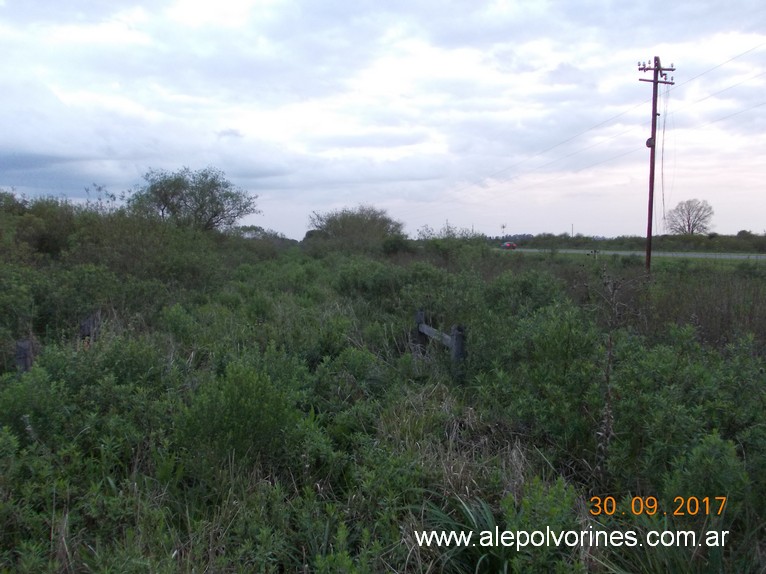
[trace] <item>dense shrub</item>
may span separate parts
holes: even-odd
[[[76,230],[76,222],[77,208],[66,200],[53,198],[40,198],[29,203],[18,221],[16,225],[16,237],[19,242],[28,244],[36,253],[51,258],[56,259],[70,247],[70,238]]]
[[[77,207],[58,201],[30,202],[0,196],[2,247],[0,302],[0,571],[272,572],[583,571],[762,571],[766,475],[763,283],[758,263],[659,261],[650,279],[630,258],[554,254],[564,237],[540,237],[549,253],[500,252],[482,238],[450,228],[423,234],[414,247],[396,234],[348,249],[319,236],[306,238],[299,250],[253,231],[206,232],[99,203]],[[731,530],[731,545],[721,549],[553,548],[421,547],[413,540],[417,529],[441,528],[518,530],[599,528],[648,530],[684,524],[665,517],[595,518],[586,511],[590,495],[614,495],[621,505],[635,496],[729,496],[724,516],[690,518],[687,526]],[[442,343],[413,344],[414,313],[420,308],[434,328],[465,327],[468,357],[456,367]],[[31,371],[15,371],[15,341],[29,338],[40,349]],[[99,336],[82,342],[78,323],[93,313],[101,317]],[[704,245],[722,245],[723,237],[700,237]]]
[[[305,248],[314,255],[322,255],[332,252],[379,254],[385,253],[390,255],[407,250],[407,243],[403,233],[403,224],[391,218],[385,211],[369,205],[360,205],[354,209],[346,208],[325,213],[314,212],[310,219],[310,229],[303,241]]]
[[[191,405],[178,419],[179,441],[190,453],[192,460],[205,460],[206,464],[221,465],[231,457],[239,461],[258,461],[269,466],[284,464],[287,458],[286,445],[290,443],[300,417],[297,407],[298,397],[297,390],[287,385],[280,385],[266,373],[246,363],[236,362],[228,365],[223,376],[203,383],[192,398]]]

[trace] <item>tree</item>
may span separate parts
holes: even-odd
[[[676,207],[668,212],[666,218],[666,224],[669,231],[675,234],[686,234],[690,235],[707,233],[710,229],[711,225],[711,220],[714,213],[713,209],[705,200],[690,199],[679,203]]]
[[[386,211],[367,205],[360,205],[355,208],[345,208],[325,213],[313,212],[309,219],[312,229],[308,231],[304,239],[305,243],[321,244],[333,249],[360,252],[391,252],[403,249],[406,242],[402,223],[391,218]]]
[[[150,170],[143,176],[147,184],[129,199],[129,206],[136,211],[207,231],[232,227],[241,217],[260,212],[256,207],[257,195],[252,195],[231,183],[222,171],[211,167],[192,172],[187,166],[173,173],[163,170]]]
[[[0,187],[0,213],[6,213],[10,215],[21,215],[25,213],[29,203],[25,198],[19,199],[15,195],[13,187],[9,191]]]

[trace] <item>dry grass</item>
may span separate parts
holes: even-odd
[[[487,420],[472,407],[463,405],[445,384],[436,384],[405,391],[405,395],[382,414],[377,433],[393,449],[410,454],[421,467],[428,470],[435,492],[442,497],[461,496],[482,497],[495,503],[510,493],[519,497],[530,465],[522,445],[505,423]]]

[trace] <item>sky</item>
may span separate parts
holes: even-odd
[[[761,0],[648,0],[641,2],[598,0],[148,0],[0,0],[0,188],[28,196],[63,196],[81,202],[95,183],[116,194],[140,188],[149,169],[220,168],[235,185],[257,196],[260,213],[242,220],[300,240],[308,229],[310,215],[366,204],[387,211],[413,238],[425,225],[437,231],[448,225],[490,235],[550,232],[605,236],[646,234],[652,85],[636,64],[659,57],[674,85],[660,85],[654,230],[664,233],[663,214],[683,200],[697,198],[713,205],[713,231],[731,234],[743,229],[766,234],[766,4]]]

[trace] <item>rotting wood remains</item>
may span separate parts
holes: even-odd
[[[417,310],[415,319],[417,330],[417,343],[424,348],[427,343],[428,338],[436,340],[445,346],[450,349],[450,355],[453,362],[458,363],[462,362],[466,357],[465,332],[464,326],[456,325],[452,326],[449,335],[426,324],[425,311]]]

